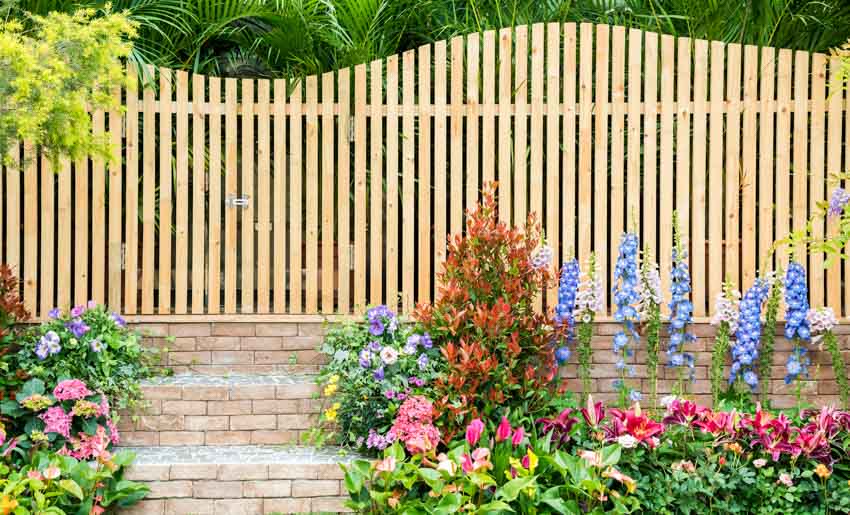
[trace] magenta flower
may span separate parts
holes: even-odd
[[[473,446],[477,444],[481,437],[484,429],[484,424],[480,419],[476,418],[469,424],[466,430],[466,439],[470,446]]]
[[[512,434],[512,429],[510,424],[507,418],[503,416],[495,434],[496,442],[500,442],[506,440],[510,438]]]

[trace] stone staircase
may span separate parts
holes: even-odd
[[[148,344],[166,348],[162,363],[175,370],[176,375],[154,378],[144,383],[142,387],[147,406],[143,411],[120,419],[121,446],[133,450],[138,458],[125,477],[150,484],[151,492],[144,501],[121,513],[129,515],[218,515],[344,512],[345,491],[340,464],[354,459],[335,448],[312,448],[299,445],[304,434],[315,426],[322,405],[315,397],[319,390],[313,379],[318,366],[316,348],[322,342],[313,323],[306,334],[297,324],[245,324],[171,324],[147,329]]]

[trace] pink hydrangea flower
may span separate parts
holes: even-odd
[[[107,450],[110,440],[106,433],[106,429],[99,425],[95,435],[88,435],[84,433],[79,433],[79,440],[74,440],[71,454],[74,458],[81,459],[97,459],[100,461],[107,461],[111,458],[111,454]]]
[[[85,383],[77,379],[61,381],[54,389],[53,394],[58,401],[73,400],[77,400],[94,394],[87,387]]]
[[[58,433],[66,438],[70,438],[70,431],[72,420],[72,416],[66,413],[61,406],[54,406],[49,408],[38,417],[45,422],[44,433]]]
[[[428,452],[436,448],[440,440],[439,430],[432,424],[433,418],[433,405],[423,396],[412,396],[407,398],[400,407],[394,423],[390,432],[400,441],[404,443],[408,451],[415,454]]]

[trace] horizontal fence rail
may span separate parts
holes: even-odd
[[[54,171],[34,147],[22,144],[0,177],[0,259],[18,270],[27,309],[43,318],[51,308],[94,299],[128,315],[347,314],[383,302],[406,312],[437,295],[436,274],[445,258],[447,236],[462,232],[466,209],[476,204],[484,185],[498,180],[499,213],[503,221],[522,225],[530,212],[537,213],[559,264],[575,254],[584,264],[593,251],[603,265],[603,286],[609,291],[619,238],[625,229],[636,229],[649,254],[659,261],[664,289],[670,285],[673,211],[678,212],[689,249],[695,316],[708,317],[724,280],[748,287],[758,274],[800,259],[809,270],[811,304],[831,306],[845,318],[850,312],[850,261],[823,268],[824,256],[796,249],[770,254],[772,241],[803,225],[832,187],[828,177],[850,165],[850,115],[836,57],[681,38],[604,25],[538,24],[463,36],[372,62],[297,80],[221,79],[165,69],[128,70],[130,83],[140,87],[115,92],[124,110],[92,115],[94,132],[110,138],[114,160],[65,161]],[[833,223],[814,225],[815,235],[835,232]],[[557,299],[554,287],[543,295],[550,306]]]

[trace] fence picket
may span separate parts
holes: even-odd
[[[463,180],[464,176],[463,161],[463,122],[464,56],[462,36],[451,39],[450,106],[450,170],[449,233],[453,236],[462,233],[463,203]]]
[[[809,216],[817,212],[817,205],[825,199],[824,183],[826,179],[824,167],[825,163],[825,144],[826,126],[825,119],[826,97],[826,54],[812,54],[811,93],[810,150],[809,198]],[[810,301],[813,306],[824,306],[826,301],[824,279],[825,281],[824,254],[819,252],[810,252],[809,256],[810,286]],[[815,239],[822,239],[824,235],[824,220],[816,217],[812,224],[812,234]]]
[[[269,80],[261,79],[257,85],[257,191],[256,270],[257,292],[256,309],[257,313],[269,313],[270,306],[271,261],[270,257],[271,239],[273,227],[271,219],[271,209],[270,202],[272,193],[271,176],[270,107],[271,84]],[[332,148],[333,141],[325,148]]]
[[[376,60],[371,63],[369,81],[370,79],[370,130],[369,137],[371,148],[369,167],[370,184],[369,192],[370,221],[368,226],[370,242],[369,260],[370,266],[369,296],[371,305],[383,304],[383,275],[384,249],[382,240],[384,224],[383,206],[384,202],[383,195],[384,184],[383,167],[383,151],[384,137],[382,133],[383,122],[382,109],[384,104],[383,95],[383,60]]]
[[[402,189],[402,227],[403,231],[402,238],[402,312],[407,314],[412,311],[414,304],[414,282],[415,272],[414,268],[415,228],[415,171],[414,122],[414,96],[415,53],[411,50],[403,53],[402,72],[404,113],[403,120],[403,153],[402,166],[403,170]],[[393,297],[388,299],[393,307],[397,306],[397,299]],[[391,264],[394,268],[398,266],[398,260]],[[397,213],[397,208],[392,210]]]
[[[593,217],[592,208],[593,177],[592,172],[592,138],[593,108],[592,104],[593,62],[593,25],[588,23],[581,23],[580,30],[579,50],[580,54],[579,67],[579,100],[580,104],[579,113],[578,158],[578,200],[577,204],[578,244],[577,256],[581,262],[586,262],[591,252],[591,241]]]
[[[708,200],[708,256],[707,265],[709,313],[713,311],[713,300],[721,290],[720,282],[727,279],[739,284],[732,276],[724,277],[723,268],[724,246],[723,235],[723,151],[723,134],[724,62],[725,44],[712,41],[710,60],[710,109],[708,147]],[[745,285],[739,285],[743,289]]]
[[[792,51],[782,49],[779,53],[777,79],[777,102],[779,107],[776,124],[776,199],[775,236],[781,238],[788,234],[791,226],[791,183],[790,178],[791,152],[791,115],[790,111],[791,101],[792,75]],[[784,248],[780,247],[777,251],[776,262],[777,269],[786,269],[790,253]]]
[[[392,111],[398,108],[398,56],[392,56],[387,59],[387,104],[388,108],[386,124],[387,128],[386,144],[387,164],[386,195],[386,218],[387,222],[386,239],[386,265],[384,274],[386,285],[386,302],[392,306],[396,306],[398,299],[399,228],[398,204],[399,200],[399,189],[398,144],[399,140],[398,123],[398,117]],[[404,141],[413,139],[413,134],[408,135],[405,131],[401,136]],[[411,218],[402,220],[403,227],[412,222]]]
[[[22,264],[23,280],[23,301],[25,309],[33,315],[37,315],[38,277],[38,246],[39,242],[38,207],[39,190],[38,185],[38,158],[37,149],[29,142],[25,142],[22,162],[23,172],[23,260]],[[87,202],[82,202],[80,198],[76,198],[86,219],[85,224],[78,223],[77,228],[88,232],[88,213]],[[88,247],[84,246],[82,255],[78,252],[74,257],[80,262],[80,268],[88,266]],[[82,190],[78,187],[77,191],[78,197],[88,197],[88,188]],[[87,267],[81,276],[87,280]],[[86,290],[77,297],[85,299]],[[88,172],[87,167],[88,163],[84,161],[86,165],[86,175]]]
[[[466,143],[464,148],[466,179],[466,207],[470,208],[478,203],[479,183],[479,126],[480,106],[479,99],[480,63],[480,53],[479,34],[472,33],[467,36],[466,47],[467,52],[466,67],[466,94],[465,103],[467,107],[466,120]]]
[[[795,55],[794,70],[794,116],[793,120],[792,207],[793,216],[791,228],[795,231],[805,229],[808,214],[807,209],[807,178],[810,171],[808,164],[808,112],[806,107],[809,96],[809,54],[799,50]],[[806,252],[802,245],[798,245],[793,251],[794,260],[806,266]]]
[[[642,245],[657,262],[658,256],[657,238],[659,229],[657,224],[661,224],[661,231],[667,233],[672,232],[671,220],[658,220],[658,189],[657,152],[658,56],[658,34],[649,32],[645,34],[644,51],[644,81],[643,88],[644,104],[643,127],[643,203],[642,208],[643,214],[641,224],[643,232]],[[662,312],[666,311],[666,307],[662,305]]]
[[[434,103],[435,107],[434,128],[434,241],[434,266],[435,272],[441,270],[446,257],[447,232],[446,215],[446,205],[440,203],[437,199],[445,199],[447,195],[446,173],[447,169],[446,154],[446,102],[447,98],[446,67],[446,42],[437,42],[434,46]],[[435,283],[434,297],[439,298],[439,285]]]
[[[829,59],[829,72],[827,102],[827,161],[826,167],[827,181],[830,190],[836,185],[830,179],[830,175],[840,172],[842,161],[842,143],[841,139],[843,122],[841,116],[843,108],[844,92],[840,78],[841,62],[838,57],[834,56]],[[827,269],[826,282],[826,303],[836,313],[841,313],[841,259],[834,259]],[[831,237],[837,235],[839,230],[837,217],[830,217],[827,221],[826,236]]]
[[[741,282],[740,269],[740,252],[741,246],[739,225],[740,219],[741,168],[740,161],[740,128],[741,110],[740,101],[741,79],[741,46],[737,44],[729,44],[727,48],[726,79],[726,151],[724,167],[725,181],[725,194],[724,198],[725,212],[725,247],[723,251],[725,259],[724,277],[731,279],[734,283],[745,285]]]
[[[609,26],[599,24],[596,28],[596,82],[595,136],[594,149],[596,156],[595,160],[593,189],[594,195],[593,211],[607,213],[609,192],[608,181],[608,117],[609,89],[608,85],[610,53],[609,48]],[[594,222],[594,239],[593,246],[598,262],[607,264],[608,258],[608,225],[597,218]],[[602,290],[607,291],[607,276],[603,273],[600,277]]]
[[[321,149],[322,163],[321,206],[321,312],[326,313],[332,313],[334,309],[334,209],[336,202],[334,195],[334,119],[333,110],[335,77],[333,72],[323,73],[322,82],[322,145]],[[265,164],[261,159],[260,163],[260,191],[268,191],[268,168],[262,169]],[[260,225],[268,224],[268,210],[266,206],[260,217]],[[268,90],[266,90],[264,99],[261,87],[260,105],[263,110],[263,103],[268,104]],[[268,147],[268,135],[261,133],[260,141],[262,150],[263,140]],[[268,119],[264,123],[261,115],[260,122],[266,124],[261,126],[268,128]],[[262,263],[258,267],[258,272],[263,269]],[[268,236],[268,230],[264,237]],[[269,257],[265,256],[266,262]]]
[[[342,313],[348,313],[350,304],[350,291],[351,263],[349,221],[350,205],[350,185],[349,181],[350,175],[349,131],[350,127],[350,75],[348,67],[338,71],[338,86],[339,108],[337,144],[339,149],[337,158],[338,164],[337,191],[338,251],[338,311]],[[281,142],[280,154],[282,163],[284,150]],[[285,235],[285,224],[281,221],[281,229]],[[286,198],[283,190],[280,195],[281,199]],[[276,156],[277,154],[277,130],[276,132]],[[281,183],[286,184],[281,175]],[[278,207],[282,214],[286,211]],[[278,87],[276,83],[275,90],[277,95]],[[281,286],[281,299],[283,295]],[[281,171],[285,168],[282,164]]]
[[[105,291],[105,280],[107,275],[106,250],[107,241],[106,236],[107,223],[106,210],[106,171],[104,159],[98,157],[91,160],[91,271],[91,293],[89,298],[103,304],[106,300]],[[42,247],[48,242],[48,251],[42,250],[43,257],[49,261],[42,260],[42,276],[52,282],[52,256],[53,250],[52,237],[46,237],[43,224],[42,231]],[[99,109],[92,114],[92,133],[98,138],[104,138],[105,126],[105,113]],[[42,191],[42,199],[48,193],[51,213],[43,212],[40,218],[48,217],[52,218],[54,181],[52,177],[47,178],[43,176],[41,187]],[[52,303],[52,284],[47,292],[42,288],[42,297],[43,315],[50,309],[47,305]],[[52,234],[53,224],[51,220],[47,225]],[[49,167],[49,163],[42,159],[43,163]]]
[[[499,217],[501,222],[510,223],[512,216],[511,148],[509,144],[511,133],[512,56],[512,29],[502,29],[499,33],[499,66],[498,89],[499,100],[498,115],[498,181]],[[435,64],[435,88],[439,84],[438,79],[440,75],[440,64],[438,60]],[[435,199],[440,198],[439,193],[435,190]],[[435,105],[438,97],[435,90]],[[439,168],[435,167],[435,177]]]
[[[72,182],[71,163],[66,157],[61,160],[61,168],[57,175],[58,190],[56,210],[57,214],[56,256],[70,256],[72,252]],[[71,304],[72,295],[71,280],[73,276],[72,259],[56,259],[56,306],[66,310]],[[119,235],[117,256],[118,262],[118,280],[115,286],[110,288],[111,295],[115,289],[118,298],[118,303],[110,301],[110,308],[120,311],[122,286],[120,281],[121,275],[121,216],[120,209],[122,205],[119,195],[119,200],[115,205],[119,208],[118,219],[115,223]],[[128,171],[131,166],[128,160]],[[124,312],[128,308],[125,303]],[[118,128],[119,136],[122,130]],[[114,184],[110,182],[110,189]],[[110,224],[114,223],[110,218]],[[117,168],[121,167],[119,162]],[[109,260],[113,258],[112,253]],[[113,164],[112,168],[116,168]]]
[[[75,244],[74,257],[74,263],[75,272],[73,302],[78,305],[87,303],[88,297],[88,284],[89,270],[88,266],[89,250],[89,172],[87,159],[79,159],[74,166],[74,184],[75,192],[74,199],[75,213],[74,218],[75,222],[74,239]],[[153,236],[148,241],[150,248],[145,244],[145,251],[150,252],[149,271],[153,273]],[[25,176],[24,181],[25,194],[24,223],[26,232],[28,205],[27,200],[28,176]],[[150,290],[147,312],[152,312],[153,285],[152,280],[149,284]],[[26,302],[27,260],[27,247],[25,247],[24,265],[25,297]],[[25,144],[25,159],[27,156],[27,148]],[[30,170],[25,170],[26,174]]]
[[[193,314],[200,314],[204,312],[204,301],[206,261],[205,239],[207,234],[206,213],[206,198],[207,184],[205,179],[206,127],[206,121],[202,106],[205,101],[205,80],[204,76],[196,74],[192,76],[192,138],[193,157],[192,170],[192,206],[191,225],[192,231],[191,276],[191,309]]]
[[[247,199],[247,204],[241,208],[241,245],[239,252],[238,266],[241,270],[241,313],[254,313],[254,274],[256,266],[254,255],[255,211],[257,195],[254,188],[255,168],[254,164],[255,150],[254,112],[255,102],[254,90],[255,84],[253,79],[241,79],[241,86],[241,192],[240,196]],[[314,96],[312,104],[315,113],[316,100]],[[308,140],[308,156],[309,152],[309,138]]]
[[[224,202],[224,312],[230,314],[236,312],[237,266],[237,208],[231,201],[238,197],[237,158],[238,139],[237,128],[238,119],[237,114],[237,80],[233,78],[226,78],[225,83],[225,162],[223,198]]]
[[[53,298],[54,294],[54,251],[55,247],[54,216],[55,204],[54,200],[55,188],[54,173],[46,156],[41,155],[41,182],[40,186],[41,204],[38,216],[40,223],[40,261],[40,277],[38,283],[40,291],[40,316],[46,318],[50,310],[55,306]]]
[[[174,310],[175,314],[184,314],[188,311],[189,255],[190,222],[189,213],[189,186],[190,188],[188,153],[182,150],[189,148],[189,127],[188,96],[189,92],[188,73],[184,71],[177,71],[176,76],[176,96],[177,100],[176,117],[176,140],[175,179],[175,276],[174,287],[175,291]]]
[[[741,265],[742,274],[741,279],[743,284],[751,284],[756,277],[757,265],[756,211],[757,171],[757,111],[759,62],[758,57],[758,47],[751,45],[747,45],[744,50],[744,69],[743,124],[741,145],[742,159],[740,187],[741,199]]]
[[[136,69],[134,64],[128,62],[128,86],[126,94],[126,172],[125,210],[124,219],[125,226],[124,257],[124,313],[132,315],[137,313],[138,293],[138,270],[139,232],[138,222],[139,178],[138,170],[139,162],[139,135],[138,94],[139,82]],[[70,172],[70,167],[66,167],[66,171]],[[70,180],[68,186],[70,192]]]
[[[527,143],[528,113],[527,109],[528,89],[528,41],[527,26],[519,26],[515,28],[514,79],[514,146],[514,179],[513,190],[514,194],[513,217],[513,223],[521,228],[525,225],[527,213]]]
[[[497,101],[496,84],[496,33],[493,29],[483,32],[482,81],[482,138],[481,151],[482,173],[482,185],[488,185],[496,179],[496,133],[495,122]],[[430,83],[430,70],[424,70],[420,66],[420,85],[427,87]],[[420,105],[430,105],[430,96],[426,97],[428,101],[422,102],[422,93],[420,93]],[[420,123],[428,121],[420,114]],[[420,152],[420,157],[425,153]]]
[[[708,41],[697,39],[694,43],[694,80],[693,149],[692,174],[693,210],[691,240],[691,271],[695,316],[704,316],[713,307],[713,300],[706,301],[707,284],[706,255],[706,235],[707,231],[706,218],[707,199],[706,182],[706,153],[707,117],[706,102],[708,98]]]
[[[757,226],[759,230],[758,253],[758,260],[757,264],[760,270],[764,266],[768,271],[773,269],[773,255],[770,248],[774,239],[774,160],[775,96],[776,56],[773,48],[765,47],[761,49],[761,64],[759,68],[761,74],[760,91],[761,106],[759,130],[758,197],[758,219]]]
[[[354,309],[357,314],[365,309],[366,301],[366,230],[367,226],[366,195],[366,113],[367,106],[366,93],[366,66],[361,64],[355,67],[354,144],[354,242]],[[294,255],[290,262],[290,270],[295,259]],[[291,223],[296,222],[293,216]],[[290,230],[291,237],[295,234]],[[295,289],[293,284],[290,289]]]
[[[677,167],[681,166],[681,159],[676,161],[673,154],[674,120],[677,108],[674,104],[675,60],[675,38],[664,34],[661,38],[661,67],[660,80],[661,84],[660,139],[658,210],[659,229],[658,234],[658,255],[656,261],[659,265],[662,291],[669,291],[673,241],[672,222],[673,209],[677,209],[677,217],[682,215],[674,192],[674,162]],[[684,220],[679,219],[679,225],[686,235],[690,233],[686,215]],[[668,314],[669,308],[663,304],[662,311]],[[689,127],[687,119],[679,123]],[[683,244],[688,245],[687,235]],[[676,170],[677,174],[684,171]],[[675,186],[684,181],[680,180]]]
[[[112,148],[112,158],[108,166],[108,203],[109,207],[108,230],[108,267],[107,298],[108,306],[115,312],[122,313],[122,266],[123,242],[122,238],[123,208],[122,135],[123,114],[117,109],[109,112],[109,125],[110,141]],[[61,217],[69,214],[62,210],[66,207],[67,198],[63,198],[62,186],[63,182],[62,176],[68,176],[70,172],[69,167],[65,167],[63,162],[63,166],[59,173],[59,202],[58,206],[59,226],[63,224]],[[120,106],[122,93],[120,85],[113,90],[113,101]],[[66,306],[66,299],[58,298],[57,306]],[[63,273],[68,274],[57,266],[57,275],[60,280]],[[60,243],[66,232],[60,231],[59,238]],[[57,256],[66,256],[61,251],[57,250]],[[66,260],[58,260],[57,265],[61,262]]]
[[[158,266],[154,264],[154,270],[158,271],[158,313],[168,315],[171,311],[172,273],[172,230],[173,210],[172,197],[174,176],[173,171],[172,110],[172,73],[170,69],[160,67],[159,72],[159,100],[158,104],[159,120],[159,138],[158,142],[159,152],[159,175],[158,190],[154,193],[158,198],[159,211],[158,216],[156,245],[159,251]]]
[[[221,117],[220,113],[221,103],[221,79],[212,76],[209,81],[209,101],[212,108],[209,123],[209,166],[208,179],[209,183],[208,200],[209,235],[208,252],[208,283],[207,290],[208,294],[207,311],[214,314],[220,313],[221,308],[221,236],[221,211],[222,205],[221,186],[222,174],[221,151]]]
[[[547,239],[555,254],[553,262],[553,271],[557,273],[559,266],[565,259],[561,254],[559,218],[560,214],[560,203],[558,197],[560,158],[559,160],[560,126],[559,106],[561,98],[561,87],[560,64],[561,59],[560,44],[561,39],[560,30],[560,24],[556,23],[547,23],[546,64],[547,81],[546,88],[546,150],[545,154],[546,172],[546,218],[545,222]],[[557,284],[553,284],[548,290],[547,301],[547,306],[554,306],[557,302]]]
[[[627,123],[627,187],[625,220],[626,224],[625,230],[630,231],[640,227],[640,186],[641,182],[640,175],[641,127],[640,120],[641,102],[642,32],[636,29],[630,29],[628,40],[628,66]]]
[[[318,313],[318,250],[319,162],[318,148],[319,142],[317,110],[318,96],[318,81],[316,76],[306,77],[306,97],[307,109],[305,129],[306,150],[305,157],[306,172],[304,176],[305,196],[305,238],[306,248],[304,253],[306,274],[305,287],[305,313]]]
[[[419,167],[417,173],[419,193],[418,228],[418,280],[417,300],[421,303],[428,303],[431,299],[430,285],[432,276],[431,267],[431,250],[433,231],[431,220],[432,209],[431,204],[431,118],[428,111],[432,104],[431,97],[431,46],[425,45],[419,48],[418,64],[419,132],[418,147]],[[488,150],[487,131],[488,126],[485,116],[484,129],[483,157],[486,162],[495,155],[495,145],[491,144]],[[487,34],[490,34],[490,52],[493,52],[493,32],[485,33],[485,60],[486,60],[488,41]],[[491,77],[494,72],[495,64],[491,63]],[[493,124],[491,119],[489,127],[492,133]],[[485,64],[485,74],[487,70],[487,64]],[[485,84],[485,99],[487,89]]]
[[[625,153],[625,95],[626,39],[626,31],[624,27],[614,27],[612,32],[611,109],[611,159],[610,172],[611,176],[610,211],[610,237],[608,245],[610,262],[599,260],[601,275],[604,284],[613,279],[608,271],[613,270],[617,256],[617,246],[620,238],[625,229],[625,208],[626,182],[624,157]],[[609,288],[605,288],[603,297],[607,299]]]
[[[274,92],[274,115],[273,119],[274,151],[274,181],[272,197],[273,211],[273,259],[274,263],[273,280],[274,313],[279,314],[286,312],[287,300],[286,296],[287,286],[286,246],[287,242],[286,212],[287,186],[287,154],[286,150],[287,142],[287,120],[286,116],[287,84],[285,79],[275,79],[273,84]],[[343,85],[342,79],[343,69],[340,73],[340,84],[341,90]],[[343,222],[342,213],[342,204],[340,204],[340,221]],[[348,135],[346,131],[345,136],[346,144]],[[340,309],[344,306],[340,300]],[[342,184],[342,180],[340,176],[340,189]],[[341,116],[340,124],[344,123]]]

